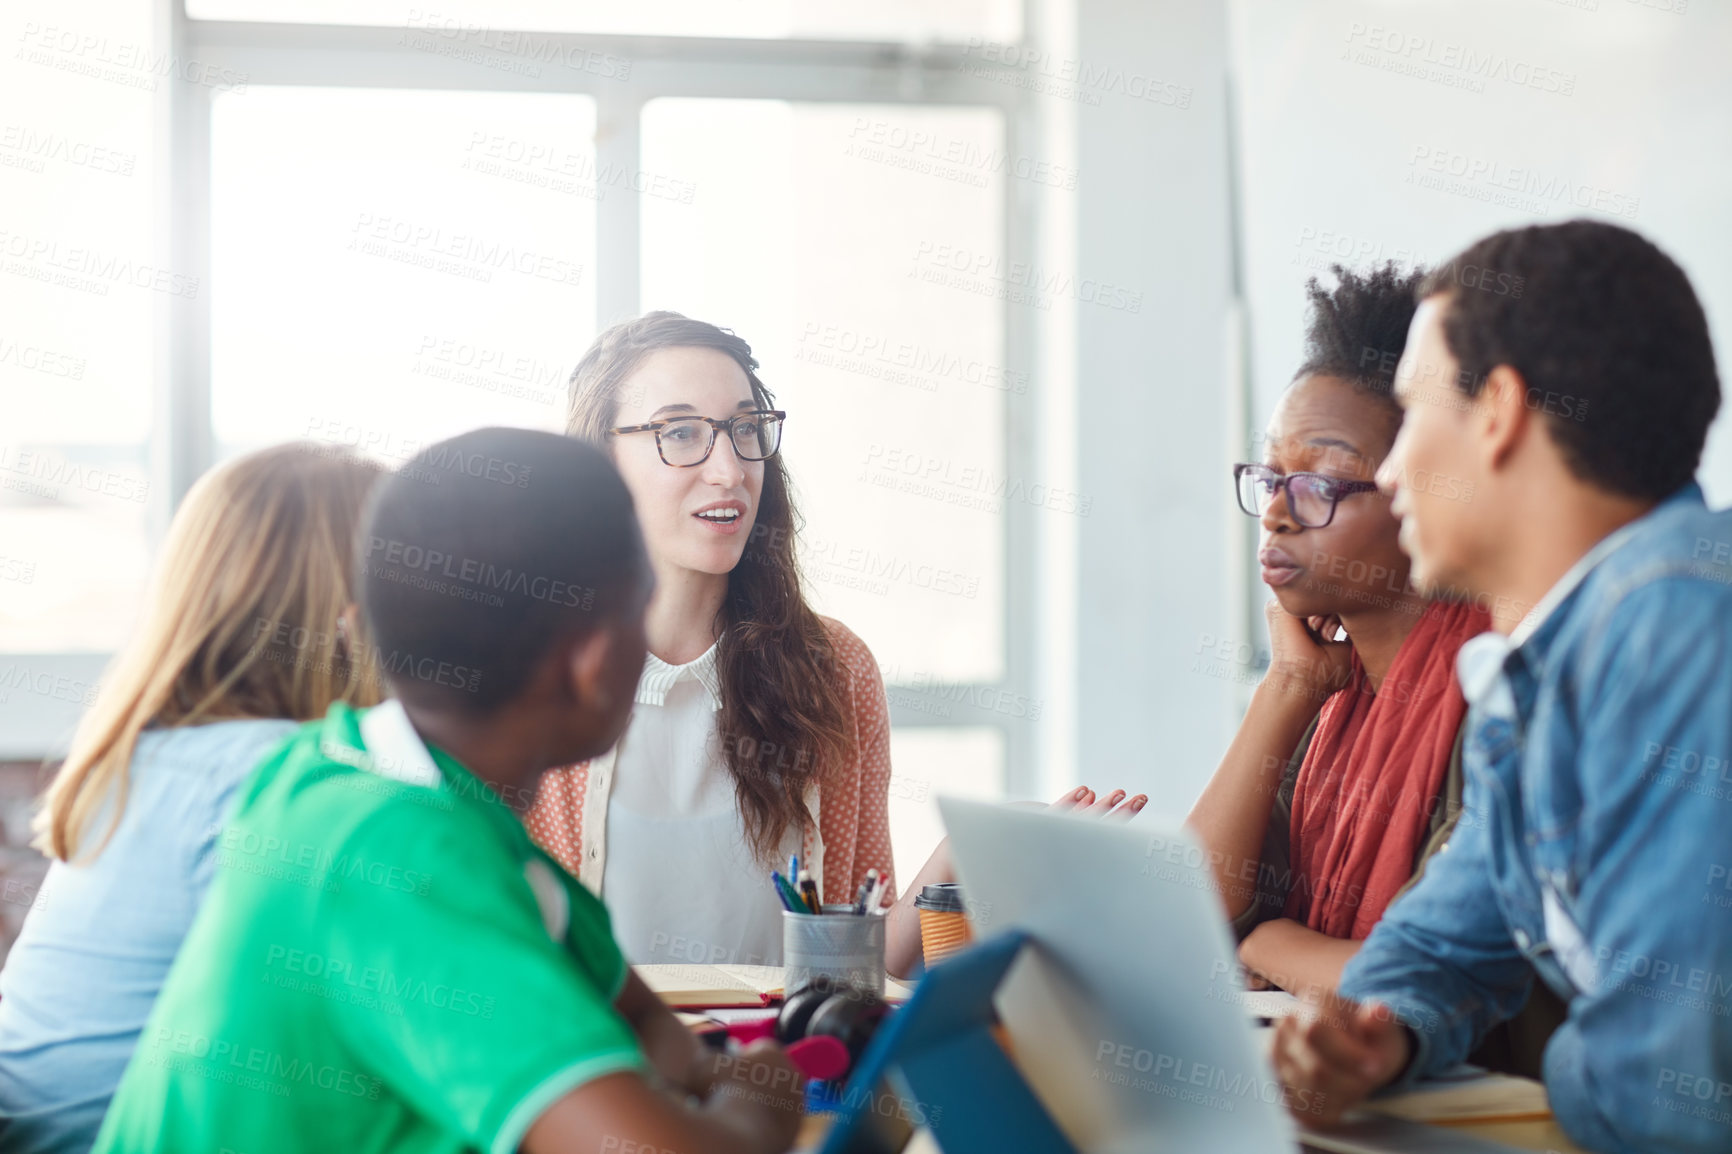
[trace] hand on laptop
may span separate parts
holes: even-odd
[[[1128,796],[1126,791],[1119,789],[1098,797],[1091,788],[1083,786],[1067,792],[1048,807],[1057,811],[1072,811],[1087,816],[1096,816],[1128,821],[1142,811],[1148,801],[1147,794],[1139,794],[1133,797]]]
[[[1374,1003],[1355,1003],[1330,993],[1308,1002],[1304,1012],[1280,1019],[1276,1024],[1272,1056],[1278,1077],[1293,1092],[1286,1096],[1294,1115],[1309,1123],[1331,1124],[1369,1095],[1398,1076],[1410,1060],[1413,1045],[1407,1029],[1385,1006]]]

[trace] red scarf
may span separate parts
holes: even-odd
[[[1453,746],[1467,707],[1455,676],[1455,657],[1464,641],[1491,628],[1490,615],[1469,605],[1436,602],[1428,606],[1404,641],[1376,694],[1372,693],[1356,653],[1350,684],[1327,700],[1296,779],[1291,814],[1291,858],[1295,872],[1284,914],[1333,938],[1364,939],[1410,876],[1445,783]]]

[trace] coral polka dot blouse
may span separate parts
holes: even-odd
[[[781,964],[780,907],[768,878],[769,868],[787,868],[786,855],[798,851],[803,869],[810,869],[825,902],[851,902],[870,868],[890,878],[892,862],[888,823],[890,766],[888,701],[879,667],[865,644],[841,622],[822,617],[844,679],[845,723],[853,733],[852,754],[843,765],[827,767],[806,795],[806,823],[787,831],[777,867],[753,859],[715,726],[720,697],[714,647],[693,662],[675,667],[649,654],[626,733],[614,749],[596,759],[545,773],[526,825],[536,841],[607,904],[622,948],[632,963],[700,963]]]

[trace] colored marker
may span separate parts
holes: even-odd
[[[809,870],[802,870],[799,875],[799,890],[813,914],[818,914],[822,912],[821,901],[818,891]]]
[[[795,912],[802,913],[808,912],[808,906],[804,897],[792,879],[784,878],[783,883],[788,896],[794,907]]]
[[[772,871],[771,879],[776,889],[777,895],[787,911],[799,913],[807,912],[803,900],[789,883],[779,873]]]

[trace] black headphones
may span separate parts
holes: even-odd
[[[786,997],[775,1025],[775,1039],[785,1047],[812,1038],[834,1038],[847,1050],[849,1070],[857,1064],[891,1008],[877,992],[819,975]]]

